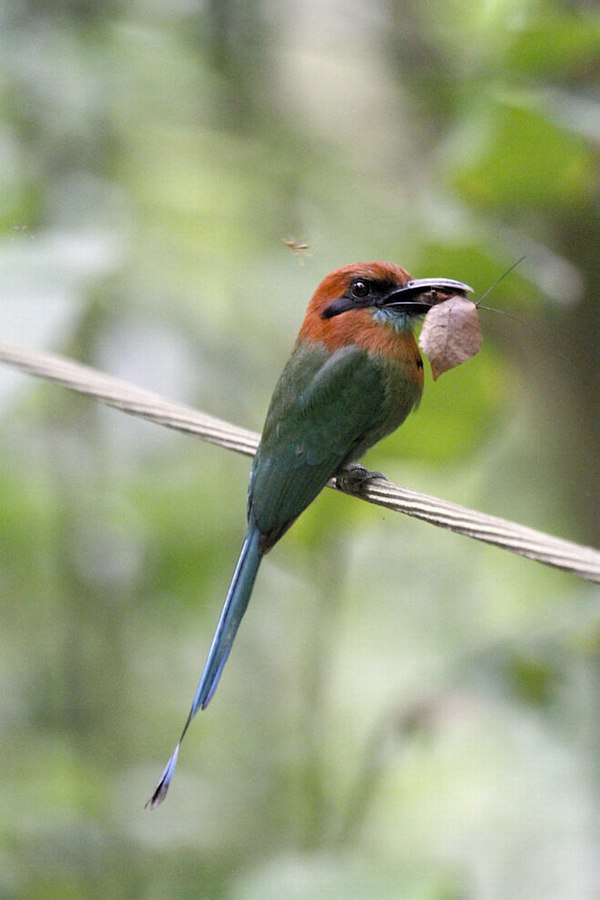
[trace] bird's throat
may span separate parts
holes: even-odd
[[[414,314],[396,309],[383,307],[381,308],[372,310],[372,317],[377,324],[391,326],[396,332],[403,333],[411,332],[414,324],[415,318]]]

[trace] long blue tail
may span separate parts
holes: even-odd
[[[179,739],[173,752],[152,795],[146,803],[146,807],[155,808],[164,800],[174,773],[181,744],[191,722],[199,709],[205,710],[215,691],[235,638],[240,623],[248,605],[262,556],[260,549],[260,533],[256,527],[251,525],[242,547],[212,643],[194,698],[191,708]]]

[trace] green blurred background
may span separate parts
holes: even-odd
[[[190,731],[168,801],[154,814],[142,810],[184,720],[243,535],[248,459],[124,415],[4,368],[0,370],[2,441],[0,448],[0,707],[3,785],[0,797],[0,897],[5,898],[157,898],[433,900],[579,900],[600,897],[600,602],[594,585],[342,496],[322,496],[267,559],[216,700]],[[421,409],[366,462],[403,484],[586,543],[599,544],[600,341],[600,11],[593,0],[270,2],[266,0],[9,0],[0,6],[0,247],[2,335],[33,347],[55,350],[257,431],[315,284],[332,268],[356,260],[391,259],[418,275],[463,279],[480,293],[521,255],[527,258],[486,301],[506,314],[481,311],[485,340],[481,355],[426,387]],[[308,242],[309,253],[293,254],[282,239]]]

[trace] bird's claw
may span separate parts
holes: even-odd
[[[347,493],[360,494],[362,487],[373,480],[386,478],[383,473],[376,471],[372,471],[356,463],[350,463],[343,468],[335,477],[335,485],[337,489]]]

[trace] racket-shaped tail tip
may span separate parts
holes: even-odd
[[[180,744],[178,743],[162,774],[160,779],[153,793],[146,803],[144,808],[155,809],[162,803],[166,796],[177,764]]]

